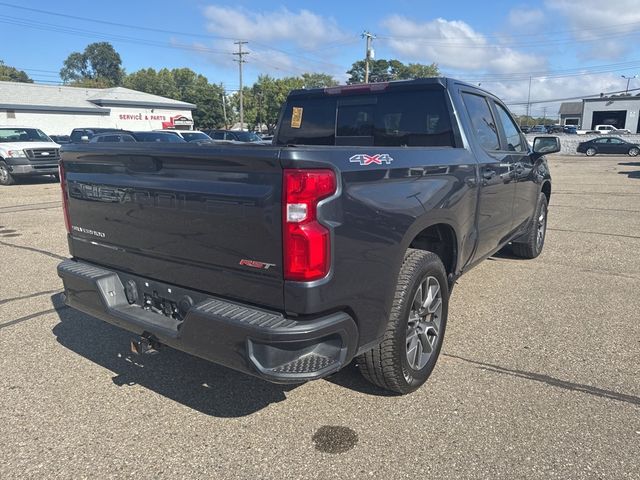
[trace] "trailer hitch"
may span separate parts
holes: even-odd
[[[140,355],[145,354],[157,354],[161,346],[160,342],[151,335],[146,333],[142,333],[144,334],[138,339],[132,339],[130,343],[130,348],[132,353]]]

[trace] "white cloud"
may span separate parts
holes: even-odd
[[[545,15],[543,11],[539,9],[532,9],[521,7],[517,7],[510,11],[507,18],[509,26],[520,31],[533,31],[538,29],[542,26],[545,19]]]
[[[548,118],[556,117],[561,101],[545,103],[535,103],[540,101],[578,97],[575,101],[587,96],[620,91],[625,89],[626,83],[619,75],[613,73],[595,74],[586,74],[579,76],[552,78],[533,78],[531,85],[531,101],[535,102],[531,105],[533,116],[542,116],[542,109],[546,107]],[[509,104],[526,102],[528,94],[528,79],[520,81],[506,82],[482,82],[481,86],[492,92]],[[523,114],[526,109],[526,105],[508,105],[514,113]],[[636,88],[640,86],[632,84],[629,88]]]
[[[332,62],[329,49],[325,48],[328,43],[353,41],[353,35],[348,35],[341,30],[333,18],[325,17],[304,9],[295,12],[284,8],[267,11],[250,11],[234,6],[210,5],[203,9],[207,31],[212,35],[221,38],[207,43],[194,43],[195,50],[213,65],[229,70],[238,67],[232,60],[237,58],[238,47],[233,41],[241,40],[249,42],[242,49],[248,53],[245,66],[248,76],[265,73],[277,76],[299,75],[306,72],[320,72],[332,74],[338,77],[342,76],[345,68]]]
[[[582,0],[578,3],[572,0],[546,0],[545,4],[546,8],[563,16],[572,30],[572,36],[577,40],[584,43],[581,45],[590,59],[613,59],[621,57],[633,46],[637,43],[637,37],[630,43],[628,33],[637,32],[640,21],[640,12],[638,0],[618,0],[613,4],[605,5],[599,0]]]
[[[236,6],[219,6],[213,5],[204,8],[204,14],[209,32],[218,36],[260,42],[275,42],[286,41],[295,46],[309,49],[321,46],[329,39],[333,41],[338,40],[346,36],[339,28],[334,19],[324,17],[304,9],[294,12],[284,8],[267,12],[256,12],[240,9]]]
[[[416,61],[424,63],[436,62],[440,67],[471,71],[481,71],[505,73],[545,69],[546,61],[543,57],[533,54],[520,52],[507,46],[489,43],[485,36],[477,32],[464,21],[450,21],[440,18],[420,24],[401,15],[394,15],[383,22],[383,26],[389,31],[388,45],[404,60]]]

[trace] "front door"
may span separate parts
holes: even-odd
[[[473,140],[476,145],[475,149],[480,171],[479,196],[477,211],[478,239],[474,260],[482,258],[496,251],[509,235],[512,230],[512,218],[515,190],[515,183],[513,179],[513,165],[514,159],[510,153],[502,151],[495,118],[487,98],[479,94],[463,92],[462,96],[471,121]]]
[[[510,162],[513,166],[512,177],[515,182],[515,192],[513,210],[513,231],[520,230],[528,226],[537,204],[537,199],[540,191],[540,187],[535,170],[535,165],[524,137],[504,105],[496,101],[494,103],[499,123],[499,132],[501,136],[502,150],[511,157]]]

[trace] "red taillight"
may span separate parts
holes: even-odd
[[[336,179],[335,174],[332,170],[324,169],[285,169],[283,175],[283,228],[284,276],[285,280],[304,281],[315,280],[326,276],[330,267],[330,233],[328,229],[317,221],[317,205],[319,201],[335,193],[336,189]]]
[[[65,225],[68,234],[71,232],[70,227],[70,222],[68,206],[68,201],[66,187],[65,175],[64,166],[61,160],[59,163],[59,176],[62,195],[62,201],[64,217]]]

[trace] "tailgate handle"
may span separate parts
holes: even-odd
[[[156,172],[162,169],[162,163],[160,160],[153,157],[143,156],[132,156],[125,160],[124,164],[127,170],[134,172],[145,173]]]

